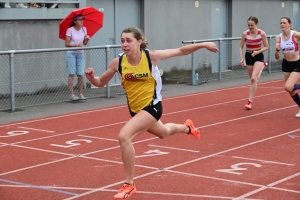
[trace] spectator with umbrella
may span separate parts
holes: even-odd
[[[90,38],[92,36],[102,27],[103,23],[103,13],[99,11],[92,7],[79,8],[81,9],[74,10],[64,19],[60,22],[59,27],[59,38],[65,40],[65,46],[72,48],[79,47],[83,47],[83,45],[87,45]],[[80,49],[73,50],[67,51],[66,60],[68,75],[68,85],[70,93],[70,100],[74,101],[77,100],[83,100],[87,99],[83,95],[83,78],[85,67],[85,59],[84,50]],[[74,94],[73,84],[75,75],[77,75],[78,79],[78,83],[79,97]],[[83,27],[83,20],[85,25]]]
[[[83,50],[73,50],[67,52],[66,60],[67,66],[67,70],[69,75],[68,80],[68,84],[70,92],[70,100],[74,101],[75,100],[83,100],[87,99],[83,96],[83,76],[85,68],[85,58]],[[75,47],[81,47],[88,44],[88,41],[90,38],[89,34],[88,36],[86,27],[83,26],[83,21],[84,17],[79,14],[75,16],[70,28],[69,27],[66,33],[65,46],[70,48]],[[79,97],[74,94],[73,83],[75,74],[77,75],[78,79],[78,83]]]

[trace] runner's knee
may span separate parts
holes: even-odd
[[[256,77],[251,77],[251,83],[257,83],[258,78]]]
[[[291,93],[293,90],[293,86],[291,85],[285,85],[284,89],[288,92]]]

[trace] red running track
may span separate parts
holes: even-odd
[[[138,192],[129,199],[147,200],[151,199],[166,200],[189,199],[279,199],[300,200],[300,119],[294,118],[299,109],[283,89],[283,80],[278,80],[259,84],[252,110],[248,111],[244,109],[248,94],[248,86],[243,86],[168,98],[163,100],[164,109],[163,122],[183,123],[186,118],[191,118],[201,132],[201,140],[193,139],[187,140],[184,134],[180,134],[161,140],[148,133],[143,134],[134,139],[134,144],[136,151],[136,183]],[[117,136],[120,129],[129,118],[127,105],[74,113],[3,125],[0,126],[0,157],[1,161],[0,174],[0,199],[6,200],[59,199],[69,200],[74,199],[111,199],[121,186],[125,178]]]

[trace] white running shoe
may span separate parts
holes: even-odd
[[[29,8],[26,6],[22,3],[17,3],[16,6],[16,8]]]
[[[75,101],[79,100],[79,96],[78,98],[77,96],[73,94],[74,95],[71,95],[70,99],[71,101]]]
[[[5,8],[11,8],[10,4],[7,2],[5,4]]]
[[[300,118],[300,109],[299,111],[295,116],[295,117]]]
[[[79,96],[79,100],[86,100],[86,98],[82,95],[84,94],[80,94]]]

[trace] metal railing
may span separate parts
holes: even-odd
[[[185,41],[181,42],[185,45],[188,44],[206,42],[215,42],[219,50],[218,54],[211,53],[206,50],[202,49],[191,54],[191,65],[192,73],[191,71],[192,82],[194,82],[194,78],[193,74],[198,73],[200,82],[206,82],[212,80],[219,80],[237,77],[248,76],[248,73],[245,67],[240,66],[239,48],[241,37],[235,37],[233,38],[224,38],[205,40],[197,40]],[[267,38],[269,46],[268,51],[264,52],[264,59],[268,62],[268,66],[264,68],[262,75],[265,73],[277,72],[281,70],[281,64],[282,60],[276,60],[274,56],[275,52],[275,36],[269,35]],[[245,46],[243,49],[245,53]]]
[[[68,87],[68,77],[66,65],[66,52],[71,48],[55,48],[51,49],[21,50],[0,51],[1,74],[0,75],[0,110],[14,111],[18,108],[60,102],[69,101],[70,95]],[[216,54],[203,49],[195,52],[191,55],[191,61],[187,60],[186,71],[179,70],[174,74],[171,69],[164,72],[162,77],[163,83],[168,83],[172,78],[177,83],[182,83],[189,84],[193,83],[195,71],[199,73],[199,81],[202,82],[248,76],[246,68],[239,65],[240,58],[238,53],[240,38],[223,38],[219,39],[183,41],[183,44],[197,43],[211,41],[216,43],[220,51]],[[108,45],[79,48],[72,48],[72,50],[78,50],[83,49],[85,54],[86,68],[93,67],[96,75],[100,75],[106,70],[109,63],[113,58],[117,57],[122,50],[120,45]],[[83,93],[86,98],[112,97],[110,95],[124,95],[125,93],[120,84],[119,78],[116,74],[106,87],[102,88],[95,88],[84,76],[84,89]],[[264,55],[269,64],[264,70],[262,75],[268,73],[281,71],[281,60],[277,61],[274,57],[275,44],[274,39],[275,36],[268,36],[269,49]],[[75,78],[74,85],[76,93],[77,81]]]
[[[70,95],[68,85],[68,77],[66,65],[66,51],[70,50],[70,48],[55,48],[51,49],[21,50],[0,51],[1,72],[0,77],[0,110],[4,110],[9,109],[14,112],[16,108],[53,103],[58,102],[69,101]],[[96,76],[102,74],[107,68],[109,62],[118,55],[121,51],[120,45],[108,45],[106,46],[75,48],[71,50],[84,49],[86,68],[93,67],[95,70]],[[111,95],[124,94],[124,90],[120,86],[119,78],[116,76],[109,82],[108,87],[100,88],[94,87],[84,76],[84,91],[83,93],[86,98],[103,97],[110,97]],[[75,76],[74,85],[74,91],[77,92],[77,81]]]

